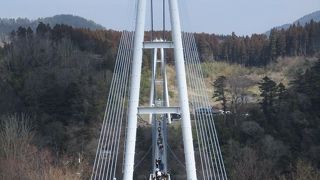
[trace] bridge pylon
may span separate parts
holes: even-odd
[[[128,121],[126,137],[124,169],[124,173],[123,180],[133,180],[135,150],[137,127],[138,126],[137,121],[139,114],[150,114],[154,117],[156,115],[165,115],[170,120],[170,116],[166,114],[177,113],[181,114],[181,123],[184,147],[184,152],[186,165],[187,179],[190,180],[197,180],[194,152],[190,115],[185,68],[183,50],[179,12],[177,0],[168,0],[168,2],[171,24],[172,41],[155,41],[145,42],[144,39],[145,28],[146,8],[146,0],[138,0],[135,32],[134,39],[132,70],[129,98]],[[142,65],[143,49],[152,49],[156,52],[159,48],[162,52],[167,49],[173,49],[176,72],[176,77],[179,96],[179,107],[170,107],[168,99],[166,78],[163,79],[164,83],[164,91],[163,91],[166,103],[162,103],[161,106],[139,107],[139,99],[141,76]],[[163,119],[154,122],[159,122],[157,126],[162,127],[167,123]],[[165,63],[161,69],[165,71]],[[154,82],[157,79],[153,78]],[[155,97],[149,97],[153,99]],[[156,141],[159,136],[157,136]]]

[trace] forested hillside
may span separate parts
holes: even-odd
[[[277,59],[277,57],[290,56],[313,56],[320,52],[320,22],[311,21],[304,26],[296,25],[292,25],[286,30],[280,30],[274,29],[272,30],[269,38],[264,34],[254,34],[250,37],[248,36],[242,37],[235,34],[225,36],[221,36],[213,34],[196,34],[196,39],[202,62],[203,61],[225,61],[231,63],[235,63],[247,66],[264,66]]]
[[[73,163],[80,156],[85,158],[85,162],[91,162],[92,156],[95,152],[97,136],[99,132],[98,128],[104,111],[109,84],[111,80],[115,57],[120,36],[120,32],[112,31],[92,31],[85,29],[77,29],[64,25],[57,25],[53,27],[40,23],[34,32],[29,28],[21,27],[10,34],[10,42],[0,49],[0,117],[1,121],[0,144],[0,179],[42,179],[46,176],[56,179],[61,175],[60,179],[71,179],[59,171],[67,167],[61,165],[68,162]],[[74,170],[68,169],[69,174],[75,174]],[[30,135],[30,139],[26,139],[20,140]],[[50,175],[52,169],[55,174]],[[91,172],[87,170],[85,175]]]
[[[269,77],[265,76],[256,82],[246,73],[238,73],[238,76],[220,76],[213,82],[214,88],[213,98],[232,113],[217,116],[216,121],[222,145],[225,155],[225,161],[230,173],[231,179],[243,180],[252,179],[306,179],[319,179],[320,176],[319,165],[320,160],[318,154],[320,142],[317,137],[320,130],[319,120],[320,120],[319,102],[320,95],[317,91],[320,84],[320,58],[315,63],[305,70],[297,73],[288,85],[275,81]],[[259,94],[257,98],[258,102],[248,102],[248,95],[252,85],[257,85],[259,89]]]
[[[116,31],[80,29],[60,24],[53,26],[40,22],[35,28],[20,27],[9,34],[10,40],[0,48],[0,179],[88,179],[90,175],[110,83],[121,33]],[[265,180],[274,179],[320,179],[320,143],[319,139],[320,125],[320,62],[319,58],[320,42],[320,24],[312,21],[304,27],[293,25],[287,30],[273,30],[270,36],[254,34],[250,37],[240,37],[235,35],[221,36],[206,34],[196,34],[196,40],[204,68],[206,83],[211,85],[213,101],[230,112],[215,117],[218,132],[229,178],[242,180],[253,179]],[[282,72],[291,79],[279,78],[275,80],[271,73],[260,77],[270,64],[282,61],[280,57],[286,57],[288,62],[298,56],[297,61],[303,61],[294,72]],[[147,153],[151,139],[149,126],[145,125],[138,128],[137,159],[138,161]],[[176,152],[178,158],[183,162],[183,148],[179,123],[169,127],[169,140],[172,150]],[[170,165],[170,174],[185,176],[184,167],[177,163]],[[138,168],[141,173],[147,176],[149,172],[149,162],[144,162]],[[218,63],[234,68],[224,72],[218,72],[215,68],[221,68]],[[258,76],[245,74],[252,71],[257,71]],[[285,71],[280,67],[287,65],[284,63],[276,67],[280,71]],[[172,73],[174,64],[170,63],[168,68]],[[249,96],[255,100],[248,100],[250,91],[257,91]],[[148,82],[148,78],[143,75],[143,82]],[[151,64],[145,63],[146,69]],[[199,153],[197,147],[194,152]]]

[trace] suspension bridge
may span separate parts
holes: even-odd
[[[153,0],[149,0],[151,13],[151,38],[147,42],[145,36],[145,22],[147,7],[147,0],[138,0],[137,4],[135,32],[123,31],[119,45],[117,57],[100,135],[91,177],[92,180],[111,180],[122,179],[127,180],[138,179],[134,176],[135,166],[135,153],[138,122],[140,115],[147,115],[152,132],[152,142],[151,146],[152,156],[148,177],[150,180],[157,179],[166,180],[175,179],[174,174],[170,174],[170,164],[168,160],[168,154],[170,150],[168,127],[171,123],[171,114],[180,114],[184,151],[186,179],[191,180],[201,179],[208,180],[227,180],[227,176],[215,126],[214,116],[210,109],[210,100],[207,94],[198,53],[193,33],[182,32],[180,22],[178,0],[162,0],[163,8],[163,31],[162,36],[158,37],[153,33]],[[149,104],[142,106],[140,102],[140,89],[143,60],[143,55],[147,51],[151,54],[150,61],[151,74],[150,81],[150,95]],[[167,74],[169,51],[173,52],[174,63],[178,100],[178,106],[170,106],[169,85]],[[165,9],[167,5],[170,16],[171,35],[167,37],[165,26]],[[199,153],[195,156],[194,142]],[[120,152],[124,152],[122,159]]]

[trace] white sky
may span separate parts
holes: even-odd
[[[249,35],[253,33],[262,33],[273,27],[292,22],[297,19],[305,15],[315,11],[320,10],[320,0],[179,0],[183,22],[187,30],[195,32],[204,32],[220,34],[229,34],[234,31],[237,35]],[[133,25],[135,0],[49,0],[0,0],[0,17],[5,18],[27,17],[33,19],[61,14],[71,14],[80,16],[94,21],[104,26],[109,29],[114,29],[118,30],[127,29]],[[154,0],[155,4],[159,4],[160,0]]]

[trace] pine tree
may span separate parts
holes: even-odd
[[[48,23],[46,26],[44,23],[40,22],[37,27],[36,30],[37,35],[41,36],[42,37],[46,35],[46,33],[48,33],[51,29],[51,28]]]
[[[286,47],[286,39],[284,30],[281,30],[279,34],[279,37],[277,39],[276,46],[277,52],[277,56],[284,56],[286,52],[285,53]]]
[[[33,35],[33,30],[29,27],[28,27],[26,32],[27,34],[27,38],[32,39]]]
[[[277,106],[278,112],[281,111],[281,105],[285,99],[285,95],[286,89],[283,83],[280,82],[277,86],[277,98],[278,96],[277,102]]]
[[[284,94],[286,89],[285,88],[284,84],[283,83],[279,83],[277,87],[277,92],[279,99],[283,99]]]
[[[277,53],[277,34],[278,34],[276,29],[273,29],[270,34],[270,46],[269,44],[270,48],[270,56],[272,60],[276,59]]]
[[[26,28],[22,27],[19,27],[17,31],[17,34],[20,39],[25,39],[26,38],[26,34],[27,32]]]
[[[271,118],[272,114],[274,111],[274,103],[277,96],[277,87],[276,83],[269,78],[270,77],[265,76],[262,80],[261,84],[260,82],[259,84],[259,88],[261,92],[260,96],[262,97],[260,104],[263,111],[266,116],[266,117]]]
[[[226,102],[227,102],[225,94],[226,82],[226,77],[224,76],[219,76],[216,80],[213,85],[214,86],[214,90],[213,99],[214,97],[216,101],[222,101],[223,110],[225,113],[227,108],[226,106]]]

